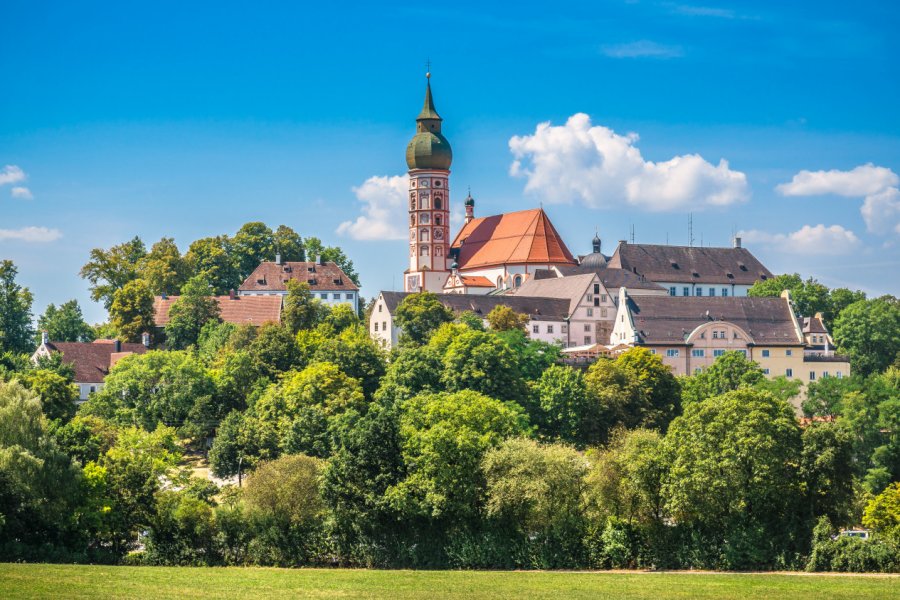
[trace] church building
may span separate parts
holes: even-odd
[[[545,212],[540,208],[478,218],[474,216],[475,202],[470,193],[465,202],[465,224],[452,241],[449,234],[451,146],[442,133],[442,120],[435,108],[428,73],[424,106],[416,121],[416,133],[407,146],[406,157],[409,173],[409,267],[404,274],[404,292],[430,291],[435,293],[482,294],[517,288],[533,277],[536,271],[576,265],[577,261],[566,246]]]

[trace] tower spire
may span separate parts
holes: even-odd
[[[426,72],[426,92],[422,112],[417,116],[417,121],[430,120],[442,121],[442,119],[435,109],[430,83],[431,72]]]

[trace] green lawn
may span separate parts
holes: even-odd
[[[900,576],[829,576],[794,574],[697,574],[673,573],[404,571],[241,568],[186,568],[0,564],[0,598],[8,600],[30,598],[198,598],[203,599],[253,597],[348,598],[387,598],[394,600],[409,598],[547,598],[636,599],[686,598],[746,599],[787,598],[791,600],[837,598],[900,598]]]

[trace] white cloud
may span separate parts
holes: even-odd
[[[508,144],[515,159],[510,168],[510,175],[527,178],[525,191],[550,202],[570,202],[576,199],[593,208],[610,208],[619,206],[622,202],[651,211],[687,209],[697,210],[709,206],[723,206],[743,201],[750,197],[746,174],[731,169],[724,158],[715,166],[696,154],[677,156],[665,162],[646,161],[635,144],[639,138],[635,133],[620,135],[607,127],[593,126],[588,115],[579,113],[570,117],[564,126],[553,126],[548,122],[539,124],[533,135],[513,136]]]
[[[337,229],[338,233],[359,240],[391,240],[406,239],[409,230],[405,227],[406,219],[406,201],[409,187],[407,174],[399,176],[373,176],[366,180],[361,186],[353,188],[354,193],[363,204],[362,214],[354,220],[342,222]]]
[[[801,171],[794,175],[791,182],[778,185],[775,189],[786,196],[807,196],[833,194],[848,197],[865,198],[861,208],[861,213],[869,231],[879,234],[900,233],[900,177],[890,169],[869,163],[857,167],[849,171],[832,170],[826,171]]]
[[[662,44],[648,40],[640,40],[638,41],[614,45],[608,45],[601,47],[601,51],[605,56],[613,58],[658,58],[663,59],[683,57],[683,49],[679,46],[671,46]]]
[[[807,255],[837,255],[848,254],[858,249],[861,243],[858,237],[851,231],[839,225],[832,225],[827,227],[822,224],[813,226],[805,225],[797,231],[787,234],[774,234],[758,230],[742,231],[737,234],[747,242],[773,246],[777,251]]]
[[[11,196],[14,198],[29,200],[33,199],[33,195],[31,191],[26,187],[20,186],[16,186],[11,189]]]
[[[58,229],[45,227],[30,226],[17,229],[0,229],[0,241],[11,240],[15,240],[34,243],[42,243],[54,241],[62,237],[62,233]]]
[[[20,167],[13,165],[6,165],[0,172],[0,186],[10,184],[17,183],[25,180],[26,176],[24,172]]]
[[[794,175],[791,182],[778,185],[775,190],[786,196],[804,196],[834,194],[849,197],[862,197],[877,193],[891,186],[897,186],[900,182],[900,178],[890,169],[869,163],[857,167],[849,171],[832,170],[826,171],[813,171],[803,170]]]

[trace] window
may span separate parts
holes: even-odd
[[[721,349],[715,349],[713,352],[713,356],[715,357],[719,357],[725,354],[725,350]]]
[[[690,296],[690,288],[688,287],[684,287],[683,290],[683,296]]]
[[[383,322],[382,323],[382,330],[384,331],[388,331],[387,322],[385,321]]]
[[[679,355],[679,350],[677,349],[667,349],[666,352],[666,356],[669,357],[678,357]]]
[[[532,330],[534,334],[538,334],[539,332],[539,326],[538,324],[534,324]]]
[[[766,369],[763,369],[763,373],[766,375],[769,375],[770,371],[768,368],[764,368]]]
[[[766,349],[762,350],[762,357],[766,357],[766,358],[770,357],[770,351]]]
[[[353,295],[352,293],[348,293],[346,294],[345,295],[345,299],[348,300],[353,300]]]
[[[792,350],[788,349],[787,351],[786,349],[786,356],[790,357],[791,355],[792,357]]]
[[[382,312],[383,305],[379,304],[378,307],[378,312]]]
[[[593,302],[594,298],[594,296],[593,295],[589,293],[586,298],[588,303]]]
[[[692,352],[692,357],[699,358],[701,358],[705,356],[705,350],[703,349],[693,349]]]
[[[793,375],[792,369],[791,368],[787,368],[785,373],[787,377],[792,377]]]
[[[517,274],[514,278],[514,287],[520,287],[522,284],[522,276]]]
[[[554,326],[552,325],[547,325],[547,332],[548,334],[552,334],[554,331]]]
[[[421,246],[420,253],[423,256],[428,256],[429,254],[428,247],[426,246]]]
[[[671,286],[669,289],[669,295],[671,296],[675,296],[676,294],[676,288],[675,286]]]
[[[822,374],[822,377],[825,378],[829,377],[829,373],[828,371],[824,371]]]
[[[653,355],[657,354],[657,353],[656,349],[651,349],[650,351]]]
[[[379,331],[379,324],[378,322],[374,322],[374,331],[377,332]]]
[[[590,332],[592,331],[592,327],[591,324],[584,324],[584,331],[586,332]]]
[[[89,393],[95,393],[96,391],[96,386],[92,385],[89,389]]]
[[[434,209],[439,210],[443,209],[442,208],[442,198],[439,196],[435,196],[434,201]]]
[[[326,293],[321,293],[320,295],[321,299],[325,300],[326,299],[328,298],[328,294]]]
[[[728,297],[729,293],[728,288],[722,288],[721,292],[721,296],[724,297]]]
[[[694,369],[694,373],[697,374],[698,374],[702,373],[702,369],[701,367],[697,367]]]
[[[699,339],[706,339],[706,334],[705,332],[701,332],[699,337],[701,338]]]
[[[719,334],[718,330],[713,330],[712,333],[712,338],[715,339],[719,339]]]
[[[566,332],[567,334],[567,325],[563,324],[562,326],[561,324],[561,333],[565,334]]]
[[[593,293],[595,294],[599,294],[600,292],[600,287],[599,283],[595,283],[593,286]]]
[[[591,342],[591,337],[589,336],[585,336],[584,339],[584,343],[585,345],[589,345],[593,342]]]
[[[438,257],[443,255],[443,248],[440,246],[436,246],[435,249],[435,256],[439,256]]]
[[[593,300],[594,307],[595,306],[599,306],[600,302],[600,298],[597,296],[595,296]]]
[[[710,297],[714,297],[716,295],[715,292],[715,288],[711,287],[709,289],[709,295]]]
[[[341,294],[339,293],[334,293],[331,297],[335,300],[340,300],[341,298]]]
[[[606,318],[608,317],[608,309],[606,308],[601,308],[601,317]]]
[[[811,381],[815,381],[816,377],[815,371],[810,371],[809,374],[809,380]]]
[[[695,290],[696,296],[698,296],[698,297],[703,295],[702,292],[702,288],[698,287]]]
[[[836,377],[839,379],[842,379],[842,373],[841,371],[837,371],[836,373]]]
[[[589,317],[593,317],[593,308],[587,308],[586,311],[587,316]]]

